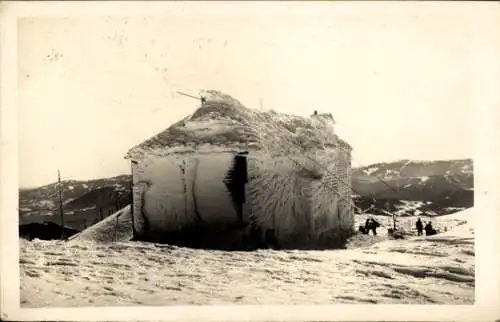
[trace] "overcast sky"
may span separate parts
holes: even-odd
[[[178,90],[196,94],[201,88],[218,89],[238,99],[247,107],[258,108],[261,97],[265,108],[305,116],[315,110],[332,113],[337,121],[336,132],[353,146],[353,166],[400,159],[432,160],[472,157],[474,146],[470,85],[472,38],[471,24],[464,16],[444,10],[422,10],[415,6],[399,10],[382,10],[375,15],[353,10],[336,10],[334,5],[311,10],[281,7],[266,8],[262,4],[230,12],[212,7],[211,11],[191,8],[155,16],[104,17],[98,18],[24,18],[18,22],[19,131],[20,185],[25,188],[53,182],[59,167],[66,179],[87,179],[129,173],[130,165],[123,157],[128,149],[159,132],[197,108],[197,101],[174,94]]]

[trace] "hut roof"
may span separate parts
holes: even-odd
[[[243,151],[262,150],[274,155],[295,153],[335,147],[351,150],[350,145],[336,136],[333,130],[334,121],[331,114],[319,114],[312,117],[302,117],[269,111],[255,110],[247,108],[238,101],[230,96],[214,90],[206,91],[206,102],[191,115],[179,121],[160,133],[143,142],[129,150],[125,157],[135,159],[151,154],[158,155],[206,150],[213,151]]]

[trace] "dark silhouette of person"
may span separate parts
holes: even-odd
[[[365,223],[365,229],[367,232],[368,235],[371,230],[374,236],[377,235],[376,229],[381,225],[378,222],[372,218],[368,218]]]
[[[201,98],[201,103],[203,106],[206,102],[206,98],[203,96],[201,96],[200,100]]]
[[[318,113],[315,109],[314,114],[314,115],[318,115]]]
[[[365,222],[365,228],[364,226],[366,233],[367,234],[369,235],[369,231],[371,230],[372,222],[371,218],[367,218]]]
[[[374,236],[378,235],[377,234],[376,230],[380,225],[381,224],[377,222],[377,221],[372,218],[371,221],[371,229],[373,233]]]
[[[417,235],[419,236],[423,235],[423,224],[420,218],[419,217],[416,223]]]
[[[430,221],[426,224],[425,229],[426,236],[435,235],[436,233],[435,229],[432,226],[432,222]]]

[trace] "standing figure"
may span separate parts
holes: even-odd
[[[425,228],[426,236],[434,235],[435,233],[435,231],[432,226],[432,222],[430,221],[426,224]]]
[[[371,218],[367,218],[365,222],[365,228],[364,226],[366,233],[367,234],[369,235],[369,231],[371,230],[372,224],[372,220]]]
[[[377,222],[377,221],[372,218],[371,221],[371,229],[373,233],[374,236],[378,235],[377,234],[376,230],[380,225],[381,224]]]
[[[422,236],[423,234],[423,224],[420,218],[419,217],[416,223],[417,234],[418,236]]]

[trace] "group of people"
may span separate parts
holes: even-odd
[[[424,229],[425,231],[425,235],[427,236],[434,235],[438,232],[432,227],[432,222],[430,221],[424,225],[420,218],[417,219],[416,223],[417,235],[420,236],[424,235],[423,234]]]
[[[369,233],[371,230],[374,236],[377,235],[377,228],[380,227],[380,223],[378,222],[374,219],[370,217],[371,218],[367,218],[367,219],[364,226],[360,226],[358,230],[364,234],[368,234],[369,236]]]
[[[431,221],[424,223],[419,217],[416,223],[417,236],[422,236],[424,231],[426,236],[429,236],[437,234],[437,230],[433,228]],[[360,225],[358,230],[362,233],[369,235],[370,231],[371,231],[375,237],[377,234],[377,229],[381,224],[371,217],[366,219],[365,225]]]

